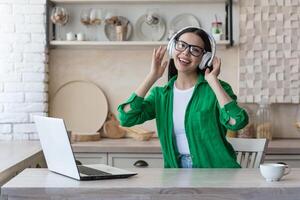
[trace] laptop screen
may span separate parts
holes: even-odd
[[[47,117],[39,116],[34,116],[34,121],[35,121],[40,140],[43,151],[47,164],[49,170],[80,180],[79,172],[78,171],[75,160],[71,145],[66,129],[63,119]]]

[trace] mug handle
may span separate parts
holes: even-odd
[[[283,175],[284,176],[290,173],[291,172],[291,168],[289,167],[287,163],[283,162],[277,162],[277,164],[280,164],[285,165],[285,170],[283,171],[285,171]],[[287,171],[286,172],[286,170],[287,170]]]
[[[290,173],[291,172],[291,168],[287,165],[286,166],[285,171],[283,175],[284,176]],[[287,170],[287,171],[286,172],[286,170]]]

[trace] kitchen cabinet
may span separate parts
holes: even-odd
[[[100,164],[98,163],[106,164],[118,167],[126,168],[139,167],[134,165],[134,164],[138,165],[149,165],[145,168],[159,168],[163,167],[163,159],[159,142],[157,138],[154,138],[149,141],[136,141],[130,138],[125,138],[123,139],[103,139],[98,142],[84,142],[72,144],[76,159],[80,161],[84,164]],[[266,163],[286,162],[291,168],[300,167],[300,139],[275,139],[271,141],[270,140],[265,158]]]
[[[163,168],[163,158],[161,153],[154,154],[142,153],[136,153],[138,154],[130,153],[109,153],[105,154],[101,153],[76,153],[75,155],[76,159],[80,161],[83,164],[106,164],[117,167],[124,168],[142,167],[153,168]],[[272,163],[283,162],[287,164],[292,168],[300,168],[300,154],[294,155],[283,155],[279,154],[275,155],[270,155],[266,154],[264,161],[266,163]]]
[[[43,153],[41,149],[39,141],[0,141],[0,161],[1,159],[0,166],[0,186],[18,174],[26,168],[39,168],[46,167],[46,164]]]
[[[106,164],[111,165],[116,167],[131,168],[136,167],[159,168],[163,167],[163,160],[160,145],[158,139],[154,138],[149,141],[137,141],[130,138],[125,138],[121,139],[102,139],[98,142],[81,142],[72,144],[73,151],[77,160],[84,164]]]
[[[30,157],[24,161],[24,168],[47,168],[47,165],[45,160],[44,155],[42,151],[39,152],[35,155]]]
[[[108,156],[108,164],[112,166],[123,168],[132,168],[136,167],[141,168],[145,167],[150,168],[162,168],[163,166],[163,161],[162,154],[155,154],[139,153],[133,154],[135,153],[109,153]]]
[[[283,155],[279,154],[277,155],[266,155],[265,159],[265,163],[272,163],[283,162],[287,164],[292,168],[299,168],[300,166],[300,154],[292,155]]]
[[[107,153],[75,153],[75,156],[76,160],[80,161],[82,165],[83,164],[107,164]]]
[[[163,166],[163,161],[162,154],[160,153],[155,154],[143,153],[75,153],[75,158],[83,164],[107,164],[115,167],[128,168],[142,167],[153,168],[162,168]]]
[[[211,28],[211,22],[215,20],[215,14],[218,15],[219,21],[223,21],[223,31],[225,35],[223,40],[217,41],[217,47],[233,45],[233,42],[238,40],[238,35],[232,35],[236,32],[236,26],[233,27],[233,2],[238,2],[231,0],[175,0],[155,0],[153,1],[139,0],[64,0],[50,0],[48,6],[48,14],[47,18],[48,28],[48,44],[53,48],[89,47],[92,48],[122,48],[126,49],[147,48],[152,48],[155,46],[166,45],[170,27],[170,21],[180,14],[187,13],[197,17],[201,26],[209,32]],[[104,33],[105,27],[104,22],[96,26],[85,26],[80,23],[80,14],[83,9],[88,9],[91,8],[100,8],[106,10],[112,10],[119,16],[124,16],[129,19],[131,26],[132,26],[131,35],[128,41],[108,41]],[[159,41],[150,41],[142,40],[138,37],[136,25],[139,17],[143,15],[149,9],[159,9],[159,15],[162,16],[166,24],[163,38]],[[52,7],[59,6],[65,7],[70,15],[69,22],[62,26],[55,25],[51,22],[50,18]],[[94,38],[87,41],[66,41],[66,34],[70,32],[86,32],[86,36]],[[88,36],[92,32],[94,36]],[[61,34],[57,40],[57,34]],[[210,11],[214,9],[214,13]]]

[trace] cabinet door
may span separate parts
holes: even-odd
[[[75,153],[75,159],[83,164],[107,164],[107,153]]]
[[[26,160],[25,159],[24,165],[26,166],[23,168],[47,168],[47,166],[43,152],[42,151],[40,152],[35,155],[31,157]]]
[[[112,166],[123,168],[133,168],[137,167],[142,168],[146,167],[151,168],[162,168],[163,166],[163,161],[162,154],[141,154],[121,153],[109,153],[108,156],[108,164]]]
[[[300,155],[266,155],[264,162],[267,163],[272,163],[283,162],[288,164],[289,166],[290,167],[295,168],[299,168],[300,166]]]

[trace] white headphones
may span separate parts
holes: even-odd
[[[209,39],[211,47],[212,52],[205,52],[205,53],[202,57],[202,59],[198,67],[202,70],[206,68],[206,67],[210,67],[212,66],[212,62],[215,55],[216,49],[216,44],[214,39],[211,35],[201,28],[199,27],[188,26],[178,31],[173,35],[168,43],[167,48],[168,54],[170,58],[172,58],[174,49],[176,44],[176,40],[178,36],[179,35],[183,32],[188,29],[193,29],[200,30],[206,33]]]

